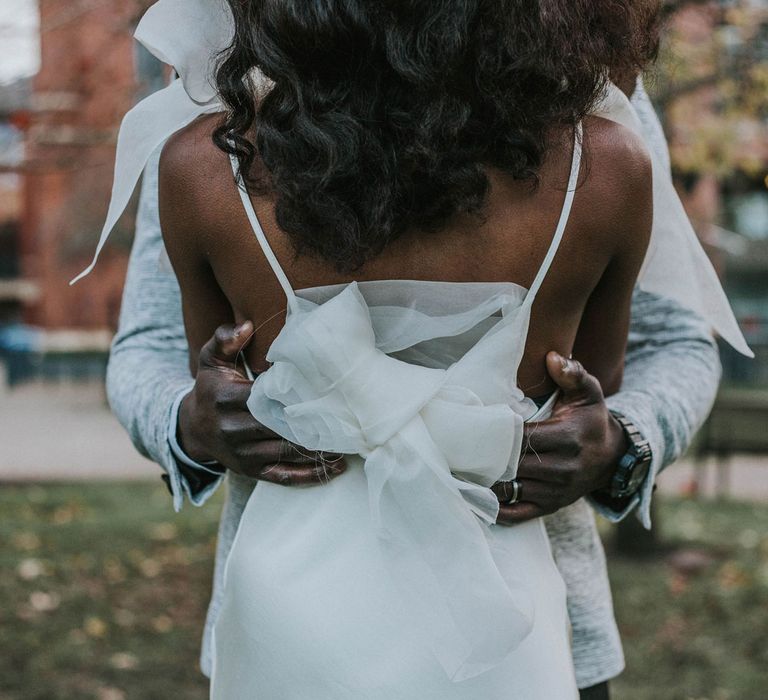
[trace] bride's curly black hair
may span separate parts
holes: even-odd
[[[250,191],[274,194],[278,224],[289,236],[297,252],[317,255],[345,273],[355,270],[407,230],[440,230],[457,212],[481,213],[490,186],[483,167],[496,167],[518,179],[536,181],[553,125],[574,125],[590,111],[609,75],[627,74],[642,68],[655,52],[657,4],[648,0],[228,0],[235,19],[235,39],[222,58],[216,77],[219,92],[229,112],[213,136],[217,147],[236,156]],[[274,84],[260,94],[254,71],[259,70]]]

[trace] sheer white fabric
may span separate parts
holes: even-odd
[[[551,245],[527,295],[494,294],[471,306],[440,317],[418,308],[420,282],[410,282],[412,295],[406,305],[370,306],[354,282],[320,305],[296,296],[266,238],[241,178],[238,182],[240,197],[258,241],[285,292],[290,310],[284,327],[267,354],[271,369],[256,378],[248,406],[255,419],[289,440],[312,450],[358,455],[364,460],[372,525],[382,545],[382,558],[391,576],[408,591],[403,596],[409,617],[431,633],[430,646],[451,679],[464,680],[498,666],[532,629],[532,610],[517,582],[502,579],[485,540],[490,532],[478,523],[495,524],[499,502],[489,487],[507,475],[513,478],[522,447],[523,421],[538,412],[535,405],[517,386],[517,370],[524,351],[533,301],[552,263],[567,226],[581,165],[580,128],[574,143],[573,162],[563,208]],[[426,341],[459,337],[497,313],[501,313],[482,336],[444,369],[407,360],[404,352],[417,346],[424,357]],[[400,352],[399,359],[386,354]]]
[[[670,178],[668,167],[659,159],[655,149],[649,148],[653,163],[653,195],[654,211],[652,236],[647,254],[639,276],[639,287],[645,291],[673,299],[708,320],[716,331],[739,352],[748,356],[754,356],[743,337],[715,271],[699,241]],[[595,111],[595,115],[617,122],[638,134],[643,134],[641,123],[627,96],[615,86],[611,86]]]
[[[214,628],[212,698],[285,697],[371,700],[375,698],[564,700],[578,696],[569,644],[564,585],[552,557],[541,520],[518,528],[495,528],[499,502],[489,487],[502,478],[513,478],[521,452],[524,420],[545,415],[555,398],[541,411],[517,386],[516,379],[528,332],[532,304],[559,247],[573,202],[581,158],[579,129],[562,214],[549,250],[529,292],[514,285],[469,285],[471,302],[453,293],[454,308],[439,316],[432,305],[437,291],[462,289],[458,283],[403,282],[369,283],[367,299],[357,283],[294,293],[269,245],[241,180],[242,202],[264,252],[287,295],[289,313],[284,327],[268,351],[269,370],[256,378],[247,406],[256,420],[303,448],[347,454],[351,470],[330,484],[298,498],[285,497],[285,491],[258,484],[243,515],[225,570],[221,611]],[[344,610],[305,608],[303,602],[344,590]],[[314,637],[319,647],[296,667],[292,660]],[[286,605],[275,605],[287,589],[292,593]],[[276,530],[289,517],[291,531]],[[276,538],[273,546],[262,540],[267,532]]]
[[[354,283],[325,304],[291,312],[291,318],[269,352],[270,370],[257,378],[248,406],[256,419],[286,438],[309,449],[358,455],[364,460],[371,525],[382,548],[381,556],[389,576],[397,583],[408,618],[432,633],[431,646],[451,679],[464,680],[496,666],[531,632],[534,611],[526,589],[515,581],[503,580],[490,554],[486,530],[477,522],[495,523],[499,504],[490,488],[520,455],[523,417],[535,412],[514,385],[514,374],[504,374],[514,366],[517,341],[504,347],[504,362],[497,362],[500,348],[491,336],[449,369],[423,367],[393,358],[378,349],[367,304]],[[525,312],[518,306],[495,325],[504,325],[506,338],[525,338]],[[347,519],[346,511],[340,509],[336,517]],[[502,296],[496,303],[503,308],[507,302]],[[350,527],[365,526],[350,520]],[[228,629],[224,619],[217,627]]]
[[[112,199],[108,215],[91,265],[72,282],[78,281],[92,270],[97,258],[117,220],[127,204],[149,156],[172,134],[203,114],[223,111],[213,83],[213,71],[217,58],[230,44],[233,34],[232,18],[224,0],[160,0],[148,10],[138,27],[135,37],[157,57],[173,66],[181,77],[167,88],[139,103],[126,117],[120,131]],[[652,240],[638,284],[643,290],[673,299],[699,314],[711,324],[712,328],[741,353],[752,356],[735,319],[718,279],[691,226],[673,186],[667,169],[657,159],[654,163],[654,227]],[[634,108],[619,89],[611,84],[596,112],[599,116],[618,122],[642,136]],[[263,86],[268,90],[268,81],[262,77]]]

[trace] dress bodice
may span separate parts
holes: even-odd
[[[368,306],[378,348],[400,360],[426,367],[446,369],[469,351],[503,316],[500,309],[488,315],[496,300],[504,298],[503,305],[509,308],[522,304],[527,292],[526,288],[511,282],[456,282],[405,280],[377,280],[357,283],[360,294]],[[347,285],[338,284],[296,290],[297,296],[315,304],[323,304],[341,292]]]
[[[286,294],[288,309],[285,324],[266,354],[271,367],[255,378],[247,406],[256,420],[284,438],[313,451],[352,455],[363,459],[371,516],[383,553],[406,592],[404,602],[414,619],[428,619],[433,651],[450,678],[458,681],[476,676],[501,663],[532,630],[533,612],[527,592],[502,577],[490,552],[490,527],[496,520],[500,504],[490,487],[502,478],[514,478],[521,453],[524,421],[537,413],[538,407],[517,387],[517,373],[525,348],[533,303],[554,260],[567,225],[580,169],[580,127],[575,135],[571,173],[560,219],[546,257],[528,291],[516,285],[461,284],[441,282],[387,281],[350,284],[295,292],[268,242],[243,183],[239,180],[241,200],[262,250]],[[437,541],[450,542],[450,555],[436,547]]]

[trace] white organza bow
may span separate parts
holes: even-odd
[[[530,633],[533,617],[530,595],[523,588],[503,579],[490,552],[488,527],[498,516],[498,500],[490,489],[519,459],[523,430],[523,411],[530,413],[531,404],[513,385],[529,308],[527,304],[511,310],[466,356],[448,370],[421,367],[392,358],[377,348],[369,308],[354,283],[320,307],[304,301],[304,310],[294,310],[267,354],[272,367],[256,379],[248,405],[255,419],[289,440],[312,450],[358,455],[364,458],[371,512],[389,572],[398,572],[393,584],[402,587],[404,603],[415,624],[431,631],[434,652],[451,679],[460,681],[495,667]]]
[[[668,168],[655,148],[649,147],[653,165],[653,200],[654,208],[652,238],[637,282],[642,290],[672,299],[709,321],[712,327],[731,345],[743,355],[754,357],[743,336],[715,270],[701,245],[672,182]],[[617,122],[641,136],[645,135],[639,118],[629,99],[619,88],[611,84],[595,111],[595,115]]]
[[[135,36],[155,57],[171,66],[180,77],[172,81],[170,85],[139,102],[124,118],[118,135],[115,170],[111,199],[105,223],[91,264],[70,283],[76,283],[92,271],[111,231],[124,211],[152,153],[173,134],[191,123],[201,115],[223,111],[214,85],[213,76],[217,58],[231,43],[234,31],[231,13],[223,0],[161,0],[148,9],[137,28]]]

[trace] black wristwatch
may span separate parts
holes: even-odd
[[[608,492],[612,500],[625,500],[637,493],[646,479],[650,470],[652,454],[649,442],[642,435],[635,425],[622,415],[618,413],[612,413],[622,427],[629,442],[629,448],[627,452],[621,459],[614,475]]]

